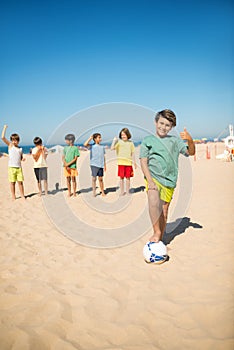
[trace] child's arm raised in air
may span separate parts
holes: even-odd
[[[157,190],[157,187],[153,180],[148,167],[148,158],[141,158],[140,161],[141,166],[142,170],[142,171],[148,182],[148,189],[151,190]]]
[[[91,135],[86,141],[84,144],[85,147],[90,147],[90,144],[89,144],[92,139],[93,139],[93,135]]]
[[[2,132],[1,139],[2,137],[3,142],[9,146],[11,144],[9,140],[5,137],[7,127],[9,126],[5,125],[4,126]]]
[[[191,156],[195,155],[195,145],[191,136],[187,130],[188,129],[184,128],[184,131],[180,133],[180,136],[182,140],[186,140],[188,144],[188,154]]]
[[[115,144],[117,143],[118,139],[115,135],[115,137],[113,139],[111,146],[111,150],[114,150],[115,148]]]

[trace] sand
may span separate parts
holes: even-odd
[[[105,249],[97,249],[83,246],[64,236],[55,226],[46,212],[44,200],[36,195],[37,189],[32,167],[32,160],[29,155],[23,166],[25,178],[25,192],[28,197],[26,201],[19,199],[11,201],[7,175],[7,157],[0,158],[0,184],[1,209],[0,228],[1,234],[0,321],[0,350],[71,350],[75,349],[90,350],[160,350],[195,349],[230,350],[234,348],[233,278],[234,188],[233,182],[234,164],[215,160],[213,147],[210,160],[205,158],[205,145],[198,145],[197,162],[191,157],[190,164],[192,177],[187,184],[192,186],[183,215],[179,226],[164,237],[168,245],[170,260],[162,265],[149,265],[144,262],[142,255],[142,248],[151,233],[150,229],[138,233],[139,237],[132,243],[119,248]],[[131,199],[123,210],[114,214],[102,213],[92,208],[93,200],[104,201],[108,207],[118,202],[118,194],[110,191],[106,198],[91,199],[91,192],[87,192],[85,197],[92,202],[85,202],[82,193],[75,198],[66,199],[66,192],[61,191],[68,206],[74,214],[80,216],[83,222],[105,229],[118,229],[121,235],[124,225],[135,223],[147,204],[145,192],[140,189],[144,184],[139,167],[132,183],[134,188],[139,190],[131,195]],[[105,183],[108,188],[115,187],[118,183],[116,176],[116,163],[110,162],[105,178]],[[174,208],[179,206],[179,193],[184,188],[180,178],[174,202]],[[176,210],[172,208],[168,231],[174,226],[176,218]],[[83,151],[79,168],[88,155]],[[61,179],[60,189],[66,186]],[[219,151],[224,146],[219,144]]]

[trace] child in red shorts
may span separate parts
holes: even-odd
[[[116,136],[113,140],[111,147],[112,150],[116,150],[116,152],[118,160],[118,175],[120,178],[120,194],[121,196],[125,194],[124,189],[124,180],[126,177],[126,193],[129,194],[130,186],[130,179],[134,174],[132,164],[133,164],[133,162],[136,169],[136,165],[135,156],[134,154],[135,150],[134,143],[129,139],[131,139],[131,135],[130,131],[126,128],[124,128],[120,131],[119,136],[119,140]]]

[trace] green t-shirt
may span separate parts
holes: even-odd
[[[176,186],[178,175],[178,159],[180,153],[188,157],[188,149],[186,144],[180,139],[178,137],[169,135],[163,138],[157,137],[159,136],[149,135],[144,138],[141,145],[140,152],[140,158],[148,158],[148,166],[152,177],[156,179],[163,185],[167,187],[173,188],[177,187]]]
[[[80,154],[79,150],[77,146],[65,146],[63,152],[63,153],[65,157],[65,161],[68,163],[72,161],[75,157],[79,157],[80,155]],[[76,166],[76,163],[74,163],[70,165],[69,168],[74,168],[75,170]]]

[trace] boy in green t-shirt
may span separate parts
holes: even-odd
[[[175,136],[169,135],[168,134],[171,129],[176,126],[176,115],[170,110],[166,109],[157,113],[155,117],[156,131],[156,135],[150,135],[145,137],[142,142],[140,152],[140,158],[142,170],[144,174],[146,183],[146,188],[148,195],[149,212],[154,232],[149,241],[158,242],[162,239],[166,226],[169,206],[172,199],[173,193],[176,186],[178,174],[178,159],[180,153],[186,156],[193,155],[195,154],[195,146],[192,137],[185,128],[180,134],[181,139]],[[183,140],[187,140],[187,145],[185,144]]]
[[[76,194],[76,176],[78,175],[76,163],[77,159],[80,155],[80,153],[77,146],[74,146],[75,136],[76,135],[71,134],[67,134],[65,137],[65,141],[67,145],[64,148],[62,159],[64,168],[64,174],[67,180],[68,193],[68,197],[72,196],[71,189],[71,182],[72,180],[73,190],[73,195],[75,198]]]

